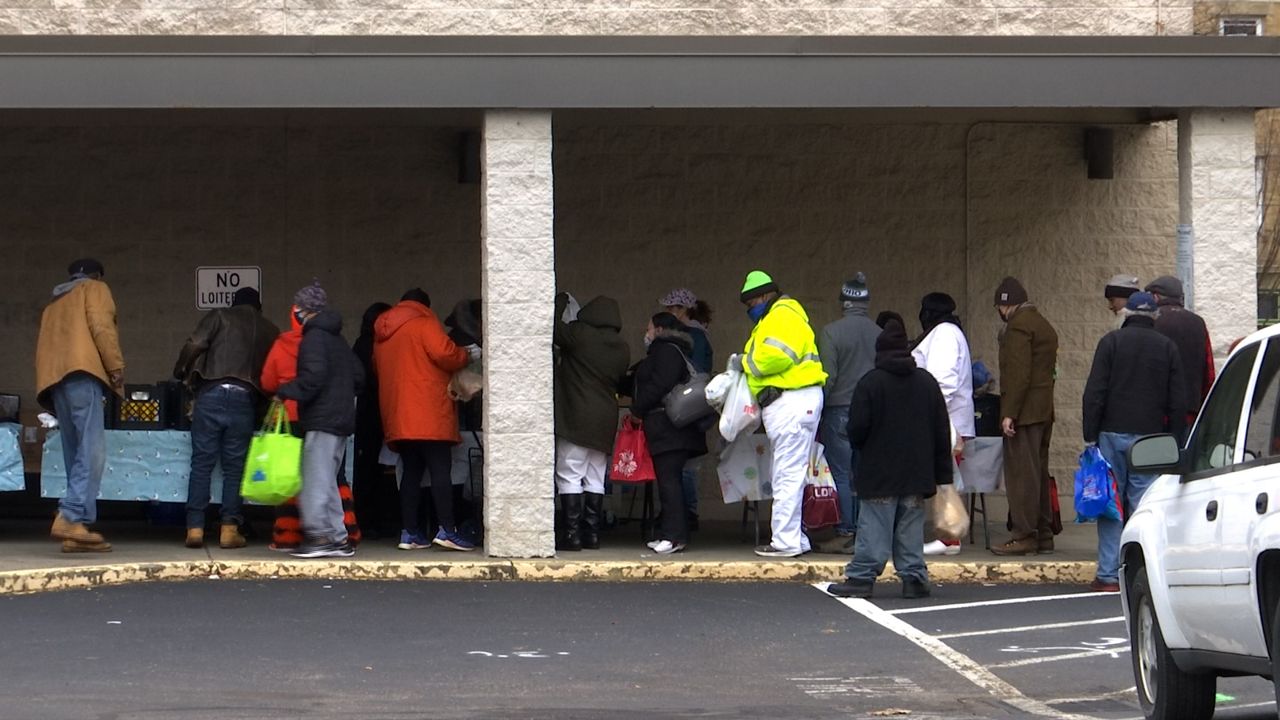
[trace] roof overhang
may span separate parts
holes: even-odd
[[[1280,107],[1280,38],[1162,37],[552,37],[542,36],[420,37],[0,36],[0,109],[249,108],[535,108],[562,109],[705,108],[1087,108],[1142,110],[1153,117],[1189,107],[1218,108]]]

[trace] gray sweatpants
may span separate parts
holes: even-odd
[[[303,485],[298,500],[303,534],[307,543],[345,543],[348,539],[337,481],[338,470],[344,458],[346,437],[315,431],[305,433],[302,460]]]

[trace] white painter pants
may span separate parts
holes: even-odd
[[[762,412],[763,423],[772,449],[772,493],[771,544],[775,549],[808,552],[811,548],[807,537],[802,530],[802,503],[808,463],[816,440],[816,435],[822,414],[824,395],[821,387],[812,387],[786,391]]]
[[[605,476],[609,461],[605,453],[591,449],[557,438],[556,445],[555,478],[558,492],[563,495],[587,493],[603,494]]]

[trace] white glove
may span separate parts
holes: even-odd
[[[468,354],[469,362],[475,362],[480,360],[483,352],[481,347],[476,344],[471,344],[464,347]]]
[[[735,371],[741,373],[745,372],[743,365],[743,355],[734,352],[729,358],[727,367],[727,371]]]

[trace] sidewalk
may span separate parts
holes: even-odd
[[[31,521],[0,521],[0,595],[162,580],[311,578],[328,579],[429,580],[812,582],[840,580],[848,556],[813,553],[794,560],[765,559],[753,555],[751,542],[742,541],[737,523],[709,523],[687,551],[670,556],[656,556],[641,543],[637,524],[623,526],[602,537],[603,550],[561,554],[557,558],[518,560],[488,558],[479,551],[469,554],[436,549],[400,552],[390,539],[363,543],[354,558],[334,561],[301,560],[269,549],[261,538],[242,550],[222,550],[215,545],[196,551],[183,547],[181,528],[153,527],[138,523],[107,523],[102,528],[115,549],[109,554],[65,554],[47,535],[47,523]],[[936,583],[1087,583],[1094,578],[1096,535],[1094,526],[1069,524],[1057,538],[1055,554],[1001,559],[982,548],[980,526],[976,534],[977,545],[966,545],[957,556],[929,558],[930,575]],[[1004,537],[1003,528],[992,528],[993,542]]]

